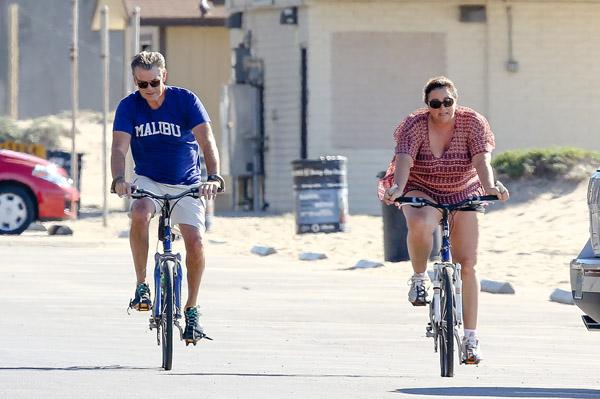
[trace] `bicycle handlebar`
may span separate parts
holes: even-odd
[[[132,192],[131,194],[131,198],[138,199],[146,197],[150,197],[159,200],[175,200],[181,198],[185,196],[190,196],[196,199],[200,197],[199,191],[199,187],[194,187],[186,190],[178,194],[173,195],[167,194],[163,195],[159,195],[149,191],[132,186],[131,188]]]
[[[199,193],[199,187],[194,187],[175,195],[171,195],[167,194],[162,196],[146,190],[140,189],[135,186],[131,186],[131,198],[138,199],[145,197],[151,197],[155,199],[162,200],[172,200],[181,198],[185,196],[190,196],[197,199],[202,196]],[[216,193],[220,193],[224,191],[223,189],[219,188]],[[116,193],[116,191],[111,188],[111,193]]]
[[[435,208],[453,210],[462,208],[467,206],[476,205],[489,201],[495,201],[500,199],[495,195],[485,195],[481,196],[475,195],[458,203],[454,204],[440,204],[436,203],[424,198],[416,197],[399,197],[394,201],[401,204],[411,205],[418,207],[430,206]]]

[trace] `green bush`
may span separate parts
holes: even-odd
[[[12,118],[4,117],[0,116],[0,142],[9,141],[15,141],[20,135],[20,129]]]
[[[70,129],[57,121],[52,117],[41,117],[33,120],[27,128],[23,129],[18,140],[28,144],[41,144],[50,149],[56,148],[60,148],[60,137],[69,137],[71,133]]]
[[[497,175],[511,178],[536,177],[550,178],[559,177],[575,178],[577,179],[586,177],[579,173],[571,174],[576,168],[591,169],[600,163],[600,152],[589,151],[578,148],[566,147],[558,147],[554,148],[532,149],[525,150],[521,149],[508,151],[498,154],[492,161],[492,165],[495,170]]]

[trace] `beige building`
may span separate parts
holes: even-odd
[[[468,0],[228,0],[225,7],[242,22],[239,29],[231,29],[231,48],[246,40],[253,58],[262,60],[264,72],[264,132],[268,145],[265,154],[265,198],[272,210],[289,211],[293,204],[291,161],[300,158],[303,152],[309,159],[324,154],[348,156],[349,205],[351,213],[380,213],[380,206],[376,198],[376,174],[385,169],[393,154],[392,134],[397,123],[410,112],[422,105],[421,92],[424,82],[433,75],[447,75],[458,85],[460,103],[474,108],[488,118],[496,135],[497,152],[521,147],[572,146],[600,150],[596,120],[600,107],[595,76],[600,72],[600,1]],[[302,93],[306,94],[307,106],[303,108]]]

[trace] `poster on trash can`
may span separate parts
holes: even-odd
[[[310,189],[297,192],[296,201],[296,210],[297,234],[307,233],[330,232],[345,231],[346,227],[347,203],[346,200],[347,196],[346,189]]]

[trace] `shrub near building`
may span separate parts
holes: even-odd
[[[566,178],[572,180],[582,180],[588,178],[591,171],[595,170],[600,164],[600,152],[589,151],[578,148],[568,147],[558,147],[554,148],[530,149],[513,150],[504,152],[499,154],[491,161],[497,175],[501,178],[506,177],[515,179],[520,178],[534,177],[547,178]]]

